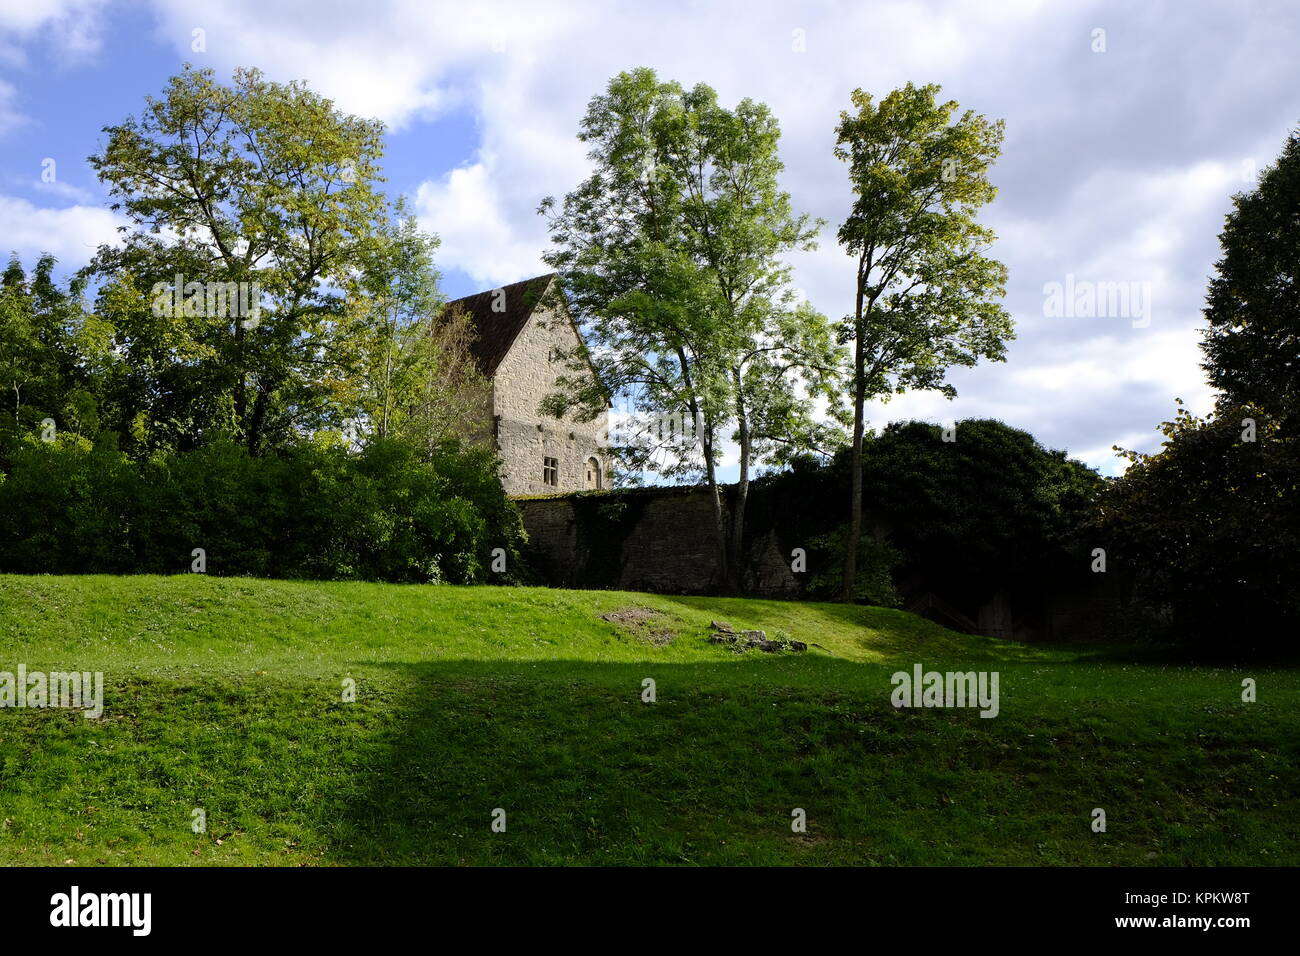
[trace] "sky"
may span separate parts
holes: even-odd
[[[45,250],[75,270],[121,225],[86,159],[103,144],[102,128],[136,114],[187,61],[227,77],[236,66],[257,66],[273,80],[303,80],[347,111],[387,123],[386,189],[407,197],[425,230],[438,235],[445,293],[456,297],[544,273],[548,237],[537,203],[575,188],[590,168],[576,133],[587,103],[619,71],[646,65],[686,86],[707,82],[728,106],[747,96],[768,104],[782,125],[783,184],[797,209],[828,221],[817,250],[790,256],[797,291],[832,319],[852,311],[854,268],[834,239],[852,201],[844,164],[833,157],[834,128],[855,87],[880,96],[907,82],[941,84],[945,98],[1007,124],[1003,155],[991,173],[1000,194],[981,217],[999,236],[992,253],[1009,267],[1006,305],[1017,326],[1005,360],[951,373],[958,399],[917,391],[868,408],[870,424],[913,418],[945,423],[971,417],[996,417],[1112,475],[1123,468],[1111,446],[1154,451],[1177,396],[1199,414],[1213,405],[1197,349],[1205,289],[1232,194],[1249,188],[1300,122],[1300,4],[1260,2],[822,2],[602,2],[448,3],[414,0],[0,0],[0,253],[17,252],[28,265]]]

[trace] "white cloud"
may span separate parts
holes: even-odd
[[[532,4],[442,4],[413,0],[388,0],[369,4],[363,13],[346,4],[239,0],[214,5],[206,0],[154,0],[160,35],[184,60],[226,71],[238,66],[257,66],[276,80],[304,79],[347,111],[380,119],[396,130],[414,121],[432,117],[462,101],[461,82],[465,76],[490,73],[502,62],[525,55],[530,46],[545,43],[561,29],[564,16]],[[193,51],[193,30],[204,30],[204,52]]]
[[[547,271],[539,258],[541,247],[534,230],[524,231],[507,215],[501,195],[485,164],[480,162],[452,171],[438,180],[422,183],[415,196],[415,209],[425,229],[440,234],[439,261],[462,270],[487,287],[514,281],[522,276]]]
[[[1019,327],[1006,362],[953,372],[960,399],[914,394],[871,408],[874,423],[912,415],[937,420],[989,415],[1028,429],[1045,442],[1112,468],[1111,443],[1153,443],[1176,394],[1201,407],[1209,400],[1196,349],[1203,293],[1230,194],[1244,187],[1241,162],[1270,163],[1295,115],[1285,93],[1300,81],[1294,46],[1297,18],[1281,10],[1267,28],[1212,4],[1154,10],[1117,2],[1074,7],[1035,2],[990,4],[885,2],[793,6],[752,2],[624,4],[565,2],[428,3],[423,0],[373,0],[363,9],[324,0],[153,0],[160,35],[181,60],[218,68],[258,65],[276,80],[303,78],[345,109],[407,129],[452,110],[472,111],[480,137],[471,160],[455,170],[431,169],[412,197],[423,226],[441,237],[440,266],[462,270],[487,287],[541,272],[547,233],[535,209],[543,195],[561,196],[585,175],[584,149],[574,138],[587,102],[617,71],[645,64],[682,83],[708,82],[727,103],[746,95],[768,103],[783,124],[784,183],[798,207],[830,221],[820,251],[794,257],[797,283],[815,305],[834,318],[851,309],[852,271],[833,239],[850,199],[842,166],[831,154],[835,121],[855,86],[881,94],[907,81],[937,82],[964,107],[1007,119],[1007,144],[993,175],[1003,191],[986,216],[1001,237],[995,251],[1011,268],[1007,304]],[[1122,320],[1052,320],[1043,316],[1043,284],[1068,274],[1090,281],[1150,281],[1155,315],[1150,329],[1134,329]],[[31,31],[84,5],[80,0],[46,1],[0,17],[0,31]],[[1090,30],[1101,22],[1108,29],[1109,53],[1092,54]],[[206,53],[191,50],[193,29],[205,29]]]
[[[0,79],[0,137],[21,126],[28,121],[26,117],[18,111],[15,105],[17,91],[13,85]]]
[[[102,23],[101,14],[107,0],[4,0],[0,5],[0,58],[12,63],[26,62],[22,45],[39,36],[49,39],[60,56],[70,62],[84,61],[98,53],[101,45]]]
[[[95,200],[93,194],[85,188],[59,181],[47,182],[39,179],[32,182],[32,187],[39,192],[45,193],[82,205],[91,205]]]
[[[60,209],[40,208],[23,199],[0,195],[0,230],[5,246],[0,252],[6,257],[14,251],[29,264],[39,253],[50,252],[60,261],[75,268],[85,263],[101,244],[114,244],[117,239],[116,227],[125,222],[105,208],[76,205]]]

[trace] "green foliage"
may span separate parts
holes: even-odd
[[[711,473],[725,428],[734,428],[744,472],[769,456],[775,460],[828,438],[813,421],[800,389],[829,394],[828,374],[837,366],[836,348],[824,316],[793,296],[785,253],[812,248],[819,223],[794,212],[789,195],[780,189],[779,125],[767,106],[744,99],[732,110],[719,104],[715,90],[701,83],[689,91],[645,68],[619,74],[590,104],[578,138],[589,145],[596,172],[558,204],[551,198],[542,203],[556,247],[545,258],[561,273],[571,310],[586,332],[588,349],[572,357],[574,375],[562,380],[547,407],[558,414],[573,408],[592,415],[604,409],[610,392],[626,396],[639,410],[675,413],[697,424],[698,444],[692,433],[633,437],[623,452],[638,466],[676,475]],[[592,383],[587,362],[595,364],[598,382]]]
[[[863,535],[858,542],[853,599],[857,602],[880,607],[899,607],[902,599],[894,584],[893,571],[902,561],[902,554],[886,541]],[[846,523],[828,534],[812,538],[809,549],[816,572],[809,576],[808,595],[823,600],[833,599],[841,594],[844,556],[848,545],[848,527]]]
[[[619,74],[590,102],[579,138],[588,145],[595,172],[558,205],[550,197],[542,202],[555,246],[545,259],[560,272],[574,314],[588,336],[585,347],[569,357],[572,373],[562,378],[544,407],[556,415],[574,409],[590,417],[606,409],[609,393],[623,396],[637,412],[676,415],[688,427],[628,429],[618,450],[628,468],[693,478],[702,475],[712,490],[721,562],[732,587],[738,586],[738,558],[747,487],[753,465],[833,442],[833,430],[813,420],[811,395],[832,396],[839,351],[826,319],[808,304],[797,302],[784,258],[791,251],[811,249],[821,223],[794,212],[789,195],[780,189],[779,124],[766,106],[744,98],[731,110],[719,104],[716,92],[702,83],[689,90],[644,68]],[[740,485],[730,535],[724,526],[715,471],[726,437],[739,445]]]
[[[873,599],[885,594],[882,568],[887,566],[893,588],[908,602],[932,593],[971,616],[999,590],[1028,615],[1041,613],[1044,596],[1096,586],[1088,570],[1087,552],[1096,538],[1088,531],[1104,481],[1096,472],[1060,451],[1043,448],[1030,434],[993,419],[966,419],[955,424],[955,441],[945,443],[940,426],[916,421],[895,423],[865,440],[863,504],[868,521],[857,556],[868,561],[866,580],[877,582]],[[827,463],[810,458],[797,459],[790,470],[765,475],[754,482],[751,506],[756,528],[773,529],[783,554],[797,547],[808,548],[808,573],[818,595],[831,597],[827,577],[843,571],[844,553],[826,550],[833,543],[845,544],[843,502],[852,482],[850,453],[845,448]],[[855,568],[855,600],[863,600],[863,570]],[[876,554],[875,534],[881,534],[894,553]]]
[[[1134,576],[1139,599],[1162,614],[1166,626],[1158,635],[1188,648],[1241,658],[1295,651],[1295,636],[1300,633],[1300,473],[1300,446],[1259,408],[1225,405],[1202,419],[1180,407],[1175,419],[1162,425],[1165,442],[1157,454],[1124,453],[1132,461],[1126,473],[1108,487],[1097,529],[1111,549],[1111,564]]]
[[[1208,325],[1202,344],[1209,381],[1233,404],[1254,406],[1294,437],[1300,422],[1300,240],[1300,132],[1291,133],[1276,164],[1262,171],[1256,188],[1233,198],[1234,209],[1228,216],[1220,240],[1223,251],[1208,289],[1205,313]]]
[[[53,419],[57,428],[91,436],[99,429],[98,402],[95,393],[108,350],[107,331],[101,321],[84,313],[80,279],[60,289],[52,277],[56,262],[51,255],[40,256],[30,278],[15,255],[0,280],[0,430],[16,434],[40,429],[44,420]]]
[[[891,540],[905,554],[902,573],[923,573],[950,595],[985,599],[993,586],[1017,582],[1028,590],[1047,585],[1072,562],[1080,567],[1078,534],[1092,516],[1103,482],[1096,472],[1058,450],[1047,450],[1028,433],[991,419],[968,419],[956,423],[952,442],[943,441],[943,430],[937,425],[916,421],[891,424],[865,445],[863,504],[892,527]]]
[[[1180,406],[1173,421],[1162,423],[1163,447],[1153,455],[1123,452],[1132,464],[1107,492],[1097,530],[1113,544],[1114,560],[1136,579],[1137,596],[1158,614],[1157,636],[1194,650],[1241,657],[1292,652],[1300,629],[1300,331],[1300,244],[1296,241],[1300,210],[1300,135],[1291,134],[1276,164],[1263,171],[1255,189],[1235,196],[1221,236],[1222,254],[1209,285],[1202,348],[1210,383],[1221,391],[1214,411],[1201,419]]]
[[[336,337],[344,375],[333,383],[335,400],[339,408],[353,408],[369,436],[401,439],[428,453],[450,440],[469,437],[468,424],[480,420],[491,399],[487,381],[475,363],[470,349],[475,332],[470,317],[445,307],[433,261],[437,240],[420,232],[413,219],[404,219],[394,228],[383,255],[377,257],[364,281],[365,295],[355,300],[348,326]]]
[[[426,304],[435,277],[419,244],[432,242],[400,227],[403,210],[379,192],[383,124],[344,114],[300,83],[273,84],[255,70],[236,70],[230,87],[217,82],[212,71],[187,68],[138,116],[106,129],[105,148],[89,160],[132,225],[119,247],[102,246],[87,272],[101,281],[96,312],[112,326],[117,361],[107,388],[114,415],[106,425],[146,451],[195,448],[216,432],[228,433],[254,453],[291,444],[300,434],[341,424],[368,411],[353,380],[385,322]]]
[[[492,580],[515,580],[522,531],[517,512],[505,497],[496,475],[496,459],[484,450],[444,448],[428,460],[406,443],[379,439],[354,456],[336,442],[303,443],[278,455],[251,456],[243,445],[222,439],[188,452],[162,453],[134,462],[109,439],[92,445],[69,437],[55,444],[29,440],[18,447],[0,484],[0,570],[29,573],[182,573],[190,570],[193,548],[205,550],[208,574],[272,577],[466,583],[487,581],[494,547],[507,552],[507,575]]]
[[[938,85],[916,87],[909,83],[878,102],[860,89],[851,94],[854,111],[841,113],[835,155],[847,163],[855,201],[839,232],[839,241],[855,260],[854,313],[843,321],[840,335],[854,347],[847,377],[852,407],[853,488],[844,587],[845,600],[852,590],[854,546],[861,529],[860,479],[866,400],[913,388],[939,390],[951,399],[956,393],[945,377],[951,366],[973,366],[980,359],[1002,360],[1013,329],[1010,316],[1000,304],[1008,274],[1004,265],[986,254],[996,235],[977,221],[977,212],[997,194],[986,174],[1002,149],[1003,125],[967,110],[955,121],[956,101],[938,102]]]
[[[383,124],[343,114],[303,85],[269,83],[256,70],[238,70],[227,87],[211,71],[186,68],[141,115],[107,128],[105,146],[90,162],[133,227],[116,247],[105,246],[65,290],[52,282],[53,258],[43,255],[29,279],[15,257],[4,272],[0,297],[0,567],[36,572],[188,571],[193,548],[206,550],[211,574],[461,582],[485,580],[493,547],[505,548],[512,581],[521,531],[515,510],[505,500],[489,452],[454,450],[468,417],[481,411],[483,384],[470,358],[468,323],[443,314],[432,255],[437,243],[378,190]],[[92,277],[99,283],[94,312],[88,312],[81,291]]]

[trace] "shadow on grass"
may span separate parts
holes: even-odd
[[[826,657],[711,664],[548,662],[498,664],[469,661],[412,664],[372,663],[393,695],[381,705],[391,717],[355,756],[354,787],[329,809],[331,840],[325,859],[339,864],[888,864],[1033,863],[1060,852],[1055,862],[1110,862],[1103,844],[1076,833],[1101,794],[1116,808],[1132,798],[1122,780],[1104,782],[1106,755],[1069,703],[995,720],[981,720],[975,710],[895,710],[889,703],[891,664],[856,664]],[[1116,719],[1143,749],[1169,746],[1120,711]],[[794,808],[803,808],[810,822],[806,834],[790,830]],[[655,680],[655,703],[642,702],[645,678]],[[504,833],[491,826],[504,811]]]
[[[895,660],[861,663],[816,653],[745,656],[713,662],[474,661],[355,662],[362,685],[355,718],[367,722],[358,746],[345,753],[351,786],[330,793],[320,829],[330,835],[324,860],[345,864],[991,864],[1249,865],[1262,845],[1277,863],[1300,853],[1285,817],[1296,808],[1297,710],[1300,688],[1287,674],[1268,675],[1271,703],[1244,707],[1236,674],[1136,664],[1141,655],[1023,645],[989,640],[989,650],[903,643]],[[918,662],[931,669],[999,670],[1003,701],[998,719],[981,719],[976,709],[894,709],[891,674]],[[1096,805],[1126,823],[1120,836],[1098,840],[1087,824]],[[823,613],[855,622],[855,608],[830,606]],[[795,808],[807,813],[807,833],[790,830]],[[643,702],[646,678],[654,681],[655,702]],[[504,811],[505,832],[492,830],[495,811]],[[682,613],[700,611],[683,598]]]
[[[468,661],[408,665],[370,664],[395,676],[384,685],[401,689],[382,706],[402,716],[369,743],[355,771],[367,782],[356,789],[331,826],[338,836],[326,858],[338,863],[459,864],[589,862],[597,863],[788,862],[791,811],[825,788],[816,782],[830,749],[856,761],[872,758],[870,723],[891,718],[885,669],[824,659],[793,662],[697,664],[551,662],[495,664]],[[647,677],[655,682],[655,702],[642,701]],[[505,832],[493,832],[493,813],[504,810]],[[802,671],[804,689],[790,686],[791,670]],[[878,700],[865,704],[869,686]],[[832,813],[822,809],[823,828]]]

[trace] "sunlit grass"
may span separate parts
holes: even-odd
[[[1300,675],[1296,671],[1177,667],[1081,648],[1026,646],[957,634],[901,611],[819,604],[517,588],[453,588],[181,577],[0,577],[0,668],[100,670],[106,675],[106,714],[95,721],[67,711],[0,709],[0,864],[491,864],[496,863],[1297,864]],[[984,720],[973,710],[894,710],[889,676],[918,662],[927,668],[999,671],[1001,714]],[[740,653],[707,642],[712,619],[810,643],[807,654]],[[635,605],[657,611],[654,628],[674,635],[666,645],[600,615]],[[1241,702],[1242,677],[1258,681],[1258,702]],[[1107,810],[1107,833],[1089,829],[1095,807]],[[807,811],[808,832],[791,832],[794,808]],[[505,834],[489,829],[496,807],[508,814]],[[207,812],[207,832],[190,830],[195,808]],[[656,703],[641,701],[645,679],[655,681]]]

